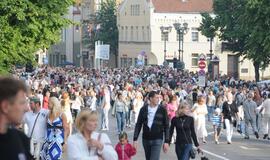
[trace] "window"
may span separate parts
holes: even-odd
[[[248,68],[242,68],[241,71],[241,73],[248,73]]]
[[[128,41],[128,27],[126,25],[125,30],[125,41]]]
[[[61,55],[61,64],[64,64],[66,60],[66,55]]]
[[[120,34],[121,32],[120,36],[120,40],[124,40],[124,27],[122,25],[121,30],[121,31]]]
[[[133,26],[131,26],[130,39],[130,41],[133,41]]]
[[[192,67],[198,67],[198,60],[199,54],[197,53],[192,53]]]
[[[131,16],[139,16],[140,14],[140,5],[138,4],[134,5],[131,5]]]
[[[198,28],[192,28],[192,34],[191,32],[192,36],[192,41],[194,42],[198,42],[199,41],[199,37]]]
[[[139,41],[139,30],[137,25],[136,28],[136,41]]]
[[[121,65],[120,63],[121,67],[122,68],[130,67],[132,64],[132,58],[121,58]]]
[[[165,41],[163,40],[168,41],[168,37],[169,39],[168,34],[169,33],[161,33],[161,40],[163,41]]]
[[[194,42],[198,42],[198,37],[199,39],[198,32],[192,32],[192,41]]]
[[[145,41],[145,35],[144,26],[142,26],[142,40]]]
[[[146,40],[149,41],[150,39],[150,28],[151,27],[147,26],[147,36]]]

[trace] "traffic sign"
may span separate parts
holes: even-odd
[[[200,69],[202,69],[206,68],[206,64],[205,61],[200,61],[199,64],[198,64]]]
[[[201,76],[205,76],[206,73],[205,70],[201,69],[200,71],[199,69],[198,75]]]
[[[200,54],[199,57],[200,62],[201,61],[205,61],[206,60],[206,56],[204,54]]]

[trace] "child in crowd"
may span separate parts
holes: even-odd
[[[219,138],[221,131],[222,118],[221,117],[221,110],[220,108],[216,108],[214,114],[212,118],[213,127],[214,131],[214,139],[216,144],[219,144]]]
[[[115,149],[118,155],[119,160],[130,160],[132,159],[130,158],[136,154],[136,150],[132,145],[128,143],[128,138],[127,133],[123,132],[124,133],[120,133],[119,138],[119,142],[115,147]]]

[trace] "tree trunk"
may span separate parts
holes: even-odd
[[[260,78],[259,68],[260,66],[260,62],[255,62],[257,61],[253,62],[254,67],[255,71],[255,78],[256,82],[258,82]]]

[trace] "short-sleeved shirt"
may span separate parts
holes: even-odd
[[[47,129],[47,119],[49,111],[50,110],[43,109],[43,108],[37,113],[35,113],[31,111],[27,112],[24,114],[23,123],[27,125],[28,129],[26,133],[29,138],[31,135],[36,118],[38,116],[33,133],[32,138],[34,140],[38,142],[42,142],[46,139]],[[39,113],[39,117],[38,115]]]

